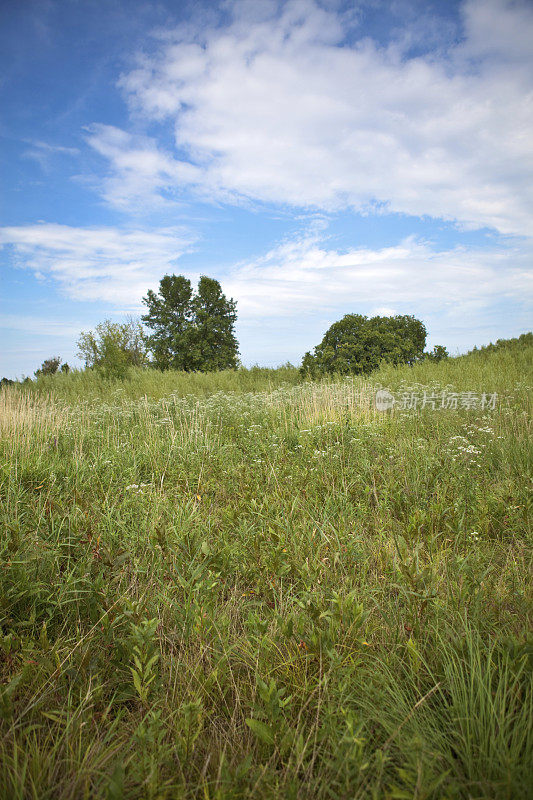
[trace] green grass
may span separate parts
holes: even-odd
[[[37,380],[23,386],[22,391],[74,403],[85,401],[102,400],[115,403],[147,397],[151,400],[160,400],[171,394],[181,397],[188,396],[199,398],[218,392],[235,392],[239,393],[267,391],[282,385],[295,385],[301,381],[297,367],[288,364],[277,369],[256,367],[207,373],[198,373],[171,371],[162,372],[157,370],[136,368],[130,368],[127,379],[123,381],[115,381],[107,379],[97,372],[89,370],[73,370],[67,374],[58,374],[51,376],[40,376]]]
[[[105,384],[93,373],[74,373],[0,393],[2,558],[0,576],[0,797],[60,800],[84,798],[324,798],[528,798],[533,756],[531,598],[531,347],[516,347],[407,368],[384,368],[367,379],[301,382],[296,370],[245,370],[208,376],[134,371],[124,384]],[[496,410],[374,411],[371,396],[378,385],[394,390],[498,392]]]

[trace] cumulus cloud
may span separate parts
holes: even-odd
[[[88,129],[87,141],[98,153],[108,159],[113,166],[113,172],[103,183],[102,194],[109,203],[120,209],[128,210],[140,200],[144,206],[147,202],[157,206],[179,198],[183,188],[199,183],[201,179],[198,168],[189,162],[177,160],[162,150],[155,139],[150,137],[130,134],[111,125],[95,124]]]
[[[468,56],[496,58],[496,64],[509,63],[520,64],[527,82],[527,73],[533,61],[533,54],[531,44],[531,37],[533,21],[533,10],[530,3],[517,0],[468,0],[463,7],[463,13],[466,36],[458,52],[464,51]]]
[[[90,143],[111,162],[113,173],[104,190],[109,200],[122,208],[145,194],[154,198],[187,185],[212,198],[241,202],[245,199],[330,210],[349,208],[365,212],[389,211],[451,219],[472,227],[490,226],[504,233],[530,233],[533,199],[533,9],[529,4],[502,0],[467,0],[462,7],[463,39],[437,51],[414,57],[405,54],[406,31],[398,31],[397,40],[384,47],[369,38],[346,37],[342,12],[310,0],[290,0],[284,3],[225,3],[231,20],[196,31],[189,26],[159,35],[154,55],[140,57],[137,67],[122,77],[120,84],[136,114],[150,122],[172,122],[176,149],[162,152],[153,139],[133,140],[128,134],[103,126],[93,129]]]
[[[125,309],[137,307],[146,290],[153,287],[166,272],[176,272],[176,260],[192,246],[191,236],[175,227],[151,231],[110,228],[84,228],[55,224],[39,224],[0,228],[0,246],[11,247],[16,265],[32,270],[41,279],[51,278],[58,283],[68,297],[78,300],[104,301]]]

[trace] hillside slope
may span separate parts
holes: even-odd
[[[201,397],[186,389],[186,377],[175,392],[148,391],[140,378],[138,399],[129,391],[102,399],[72,381],[68,392],[50,394],[9,390],[0,393],[1,646],[0,798],[336,798],[373,797],[528,798],[532,749],[531,533],[530,528],[532,347],[527,344],[411,368],[379,370],[368,379],[296,384],[287,379],[251,393],[219,375],[203,379]],[[375,391],[387,388],[397,402],[389,411],[375,410]]]

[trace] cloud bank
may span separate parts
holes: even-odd
[[[238,299],[240,315],[244,318],[324,313],[342,309],[347,313],[362,307],[371,308],[372,313],[400,313],[445,314],[451,320],[466,319],[473,309],[480,311],[496,303],[510,300],[518,305],[531,303],[533,292],[533,275],[530,268],[533,254],[533,246],[487,250],[458,247],[442,251],[433,250],[428,243],[409,237],[396,246],[377,249],[355,248],[339,251],[330,248],[317,235],[309,235],[278,245],[264,256],[250,262],[237,265],[224,282],[226,290]]]
[[[167,198],[187,187],[208,198],[238,203],[248,201],[318,208],[331,211],[347,208],[366,213],[396,212],[454,220],[468,227],[491,227],[505,234],[530,234],[533,203],[533,6],[501,0],[468,0],[462,7],[463,39],[426,55],[412,56],[406,50],[409,30],[399,31],[396,39],[385,47],[368,38],[357,38],[352,19],[348,41],[343,14],[310,0],[291,0],[281,5],[269,1],[261,3],[232,2],[225,4],[230,20],[198,31],[190,26],[159,34],[153,55],[139,57],[137,67],[121,77],[120,85],[137,119],[174,126],[174,146],[163,150],[154,139],[133,137],[113,127],[100,125],[91,130],[89,143],[110,161],[111,172],[103,191],[110,202],[123,209],[143,198]]]
[[[138,307],[147,289],[155,286],[162,275],[176,270],[176,260],[192,246],[192,238],[178,229],[170,228],[150,231],[109,228],[84,228],[55,224],[39,224],[0,228],[0,246],[12,247],[16,265],[32,270],[38,278],[53,278],[60,286],[64,294],[75,300],[103,301],[124,309]]]
[[[330,313],[344,309],[343,313],[372,305],[376,314],[381,308],[444,313],[454,320],[498,302],[509,300],[519,305],[532,301],[533,276],[530,269],[533,245],[511,247],[470,249],[459,247],[442,251],[435,250],[426,242],[409,237],[395,246],[375,249],[351,248],[342,251],[330,248],[324,231],[311,231],[281,243],[262,256],[235,264],[221,280],[225,292],[238,300],[239,318],[245,321],[259,318]],[[87,229],[51,224],[41,224],[0,229],[0,245],[11,246],[19,263],[42,278],[50,277],[57,281],[66,295],[77,300],[104,301],[124,310],[141,308],[141,298],[149,288],[156,288],[164,273],[181,272],[196,280],[197,274],[183,269],[178,259],[193,247],[190,238],[174,229],[157,230],[152,232],[106,228]]]

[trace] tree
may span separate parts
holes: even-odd
[[[193,313],[192,308],[193,291],[190,281],[183,276],[167,275],[160,282],[158,295],[151,290],[143,300],[148,309],[142,320],[153,332],[146,339],[148,349],[152,352],[155,365],[162,370],[171,368],[185,370],[191,369],[190,348],[190,337]]]
[[[77,342],[78,350],[78,356],[84,360],[86,367],[99,369],[108,378],[124,378],[130,366],[143,366],[146,362],[146,348],[144,342],[142,326],[138,321],[131,319],[123,323],[117,323],[107,320],[97,325],[94,331],[82,332]]]
[[[367,374],[379,366],[382,360],[395,364],[413,363],[422,357],[426,339],[426,329],[422,322],[413,316],[377,317],[369,318],[362,315],[348,314],[329,328],[320,344],[314,348],[314,353],[306,353],[302,362],[301,373],[309,375],[317,375],[327,373],[354,374]]]
[[[33,373],[37,377],[56,374],[61,363],[62,359],[59,357],[51,357],[51,358],[44,360],[40,368]]]
[[[197,293],[192,302],[194,324],[191,348],[196,369],[207,371],[236,368],[238,363],[238,344],[234,334],[234,327],[236,320],[236,303],[233,299],[227,300],[221,289],[220,282],[202,275],[199,282]]]
[[[430,351],[424,354],[427,359],[436,362],[438,362],[449,357],[449,354],[445,346],[441,345],[435,345],[432,351]]]
[[[193,370],[206,371],[234,368],[238,365],[238,344],[234,334],[234,327],[236,319],[236,303],[232,299],[228,300],[223,293],[219,282],[205,276],[201,276],[195,295],[190,281],[183,276],[170,275],[162,278],[157,295],[151,289],[143,300],[148,310],[141,320],[153,331],[146,339],[147,345],[153,355],[155,366],[161,369]]]

